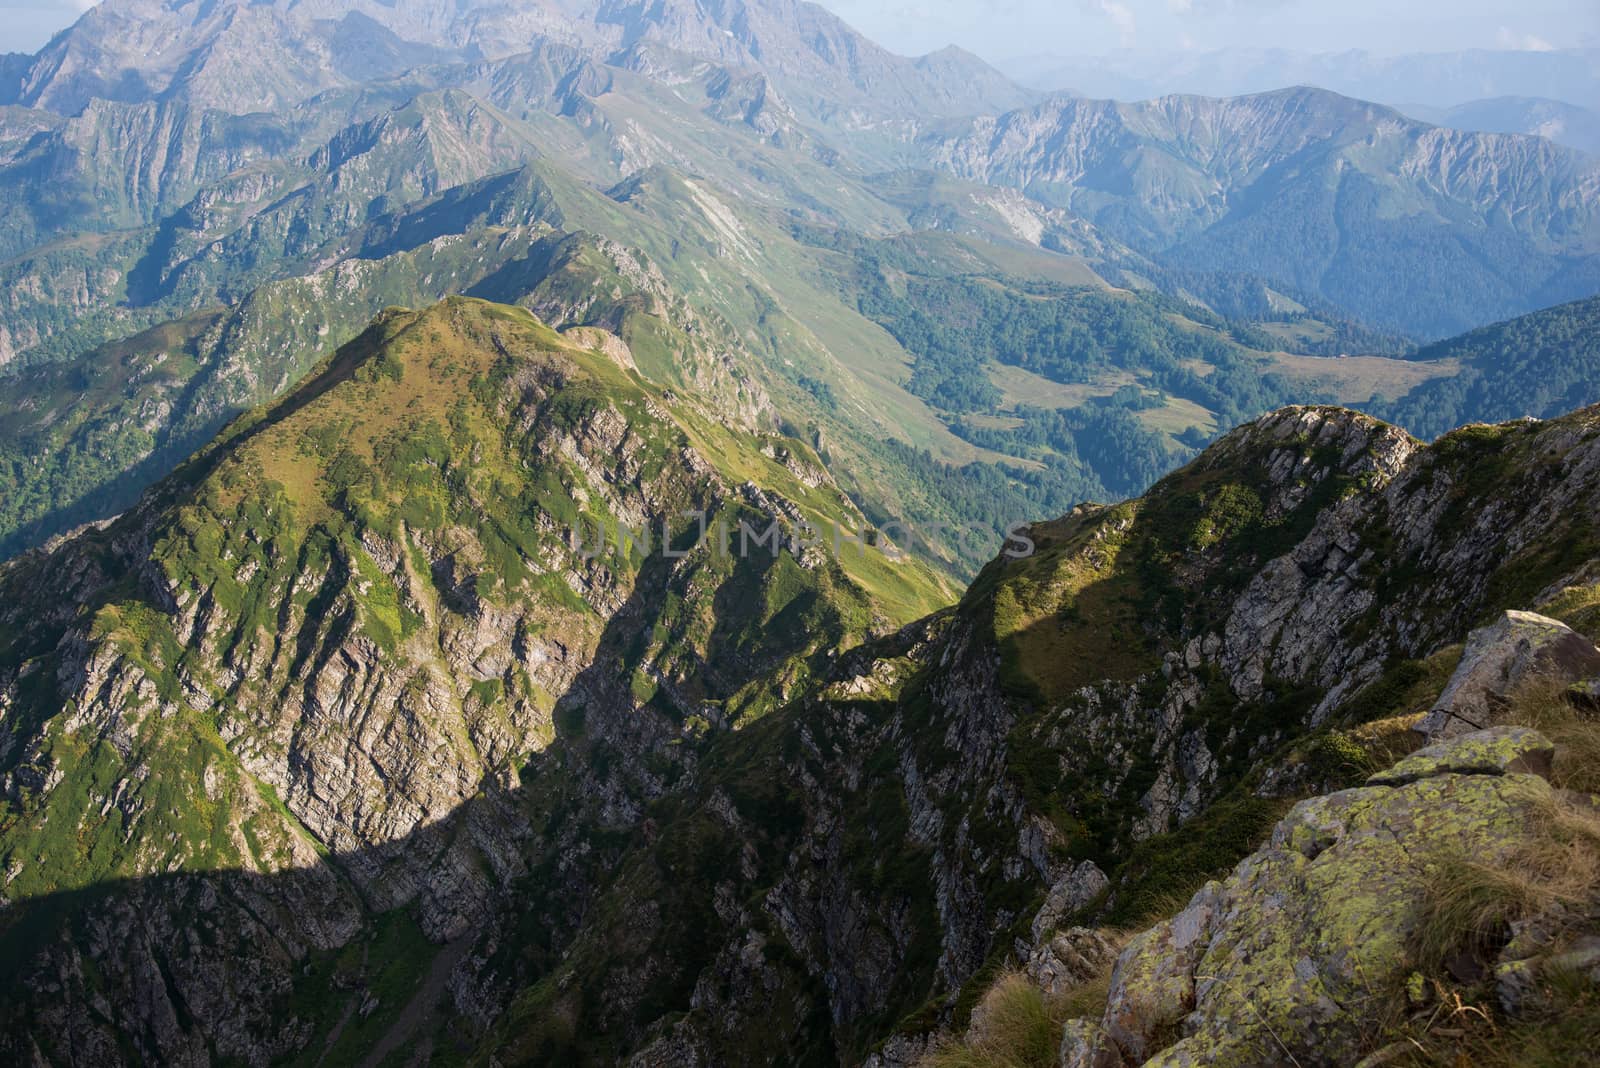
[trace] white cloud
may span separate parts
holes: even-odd
[[[1137,38],[1137,19],[1131,7],[1119,0],[1097,0],[1097,9],[1115,25],[1121,37],[1123,46],[1131,46]]]
[[[1502,48],[1514,51],[1544,52],[1555,51],[1554,45],[1543,38],[1532,34],[1520,34],[1503,25],[1499,30],[1497,40]]]

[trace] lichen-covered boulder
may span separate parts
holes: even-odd
[[[1403,759],[1392,767],[1369,778],[1367,784],[1371,786],[1397,786],[1444,774],[1504,774],[1510,772],[1523,772],[1549,777],[1555,754],[1553,745],[1540,732],[1524,727],[1501,727],[1473,732],[1426,747]]]
[[[1063,1037],[1062,1068],[1142,1065],[1146,1068],[1213,1065],[1347,1065],[1357,1061],[1368,1008],[1403,979],[1409,966],[1407,948],[1420,920],[1424,882],[1443,850],[1463,850],[1485,859],[1503,856],[1515,847],[1553,796],[1549,783],[1529,770],[1551,746],[1534,731],[1504,727],[1455,739],[1418,754],[1368,785],[1300,802],[1274,830],[1269,844],[1240,863],[1227,880],[1207,884],[1178,915],[1137,936],[1117,961],[1106,1011],[1097,1025],[1079,1020]]]
[[[1532,612],[1506,611],[1499,620],[1470,634],[1460,663],[1430,713],[1416,727],[1431,739],[1451,737],[1495,725],[1516,688],[1543,676],[1566,685],[1600,674],[1600,649],[1562,622]]]

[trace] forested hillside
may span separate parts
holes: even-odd
[[[1460,362],[1460,370],[1454,375],[1429,382],[1404,397],[1374,406],[1377,412],[1429,438],[1466,422],[1499,421],[1525,416],[1544,417],[1600,400],[1600,301],[1599,297],[1563,305],[1425,347],[1413,355],[1415,360],[1447,360]]]

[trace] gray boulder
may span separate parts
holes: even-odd
[[[1021,968],[1031,982],[1051,997],[1064,993],[1092,980],[1116,958],[1119,946],[1098,931],[1080,927],[1074,927],[1058,931],[1033,949]]]
[[[1117,960],[1105,1013],[1100,1019],[1075,1021],[1063,1031],[1061,1068],[1191,1068],[1226,1065],[1338,1068],[1359,1061],[1365,1021],[1349,1008],[1401,982],[1412,965],[1408,942],[1421,921],[1424,886],[1438,851],[1449,850],[1487,859],[1506,856],[1539,822],[1554,794],[1546,780],[1522,770],[1537,765],[1551,744],[1532,730],[1496,729],[1449,741],[1370,785],[1303,801],[1276,827],[1268,844],[1240,863],[1227,879],[1206,885],[1178,915],[1137,936]]]
[[[1031,926],[1033,945],[1040,945],[1068,917],[1092,903],[1110,885],[1107,876],[1093,862],[1084,861],[1061,878],[1053,885]]]
[[[1562,622],[1531,612],[1507,611],[1498,621],[1470,633],[1461,662],[1434,707],[1416,729],[1432,739],[1453,737],[1496,724],[1517,688],[1542,678],[1568,685],[1600,674],[1600,649]]]

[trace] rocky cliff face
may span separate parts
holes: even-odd
[[[866,1055],[885,1030],[932,1028],[985,964],[1025,946],[1042,899],[1092,903],[1101,871],[1118,874],[1097,907],[1126,914],[1165,877],[1224,866],[1268,830],[1279,801],[1317,783],[1319,763],[1290,755],[1330,725],[1361,721],[1437,695],[1463,625],[1502,604],[1557,597],[1592,555],[1595,413],[1549,424],[1473,430],[1430,449],[1368,418],[1330,409],[1290,409],[1243,428],[1137,503],[1087,510],[1028,532],[1039,550],[1029,560],[996,562],[958,608],[846,659],[824,693],[740,738],[703,767],[694,800],[671,808],[658,842],[639,846],[634,879],[610,889],[599,928],[492,1033],[503,1057],[531,1060],[636,1051],[641,1063],[785,1058],[821,1045],[847,1064]],[[761,1048],[747,1039],[753,1025],[733,990],[766,990]],[[1485,461],[1537,491],[1505,498]],[[827,1005],[827,1020],[802,1015],[810,997]],[[589,1047],[583,1034],[612,1035],[611,1045]],[[644,990],[622,980],[630,973],[652,976]],[[555,1018],[578,1020],[570,1032],[546,1026]],[[686,1015],[658,1016],[664,1002]]]
[[[573,532],[616,521],[694,542],[693,508],[718,525],[864,523],[802,443],[730,424],[670,390],[644,385],[620,341],[589,330],[562,339],[520,310],[454,300],[425,313],[391,312],[282,402],[239,421],[123,519],[7,565],[0,685],[5,943],[9,1056],[39,1062],[176,1061],[479,1048],[509,1062],[733,1063],[866,1058],[892,1034],[899,1050],[956,1021],[986,969],[1014,954],[1058,983],[1110,949],[1089,937],[1056,945],[1050,930],[1079,917],[1133,915],[1164,883],[1225,868],[1253,847],[1290,799],[1324,783],[1327,733],[1437,697],[1466,629],[1510,606],[1541,607],[1588,627],[1600,476],[1600,415],[1466,429],[1431,446],[1342,409],[1288,408],[1240,429],[1139,500],[1030,527],[955,606],[896,629],[938,602],[939,585],[912,563],[802,542],[752,553],[576,553]]]
[[[354,973],[392,1021],[406,1007],[378,991],[372,969],[436,957],[428,942],[484,936],[514,879],[544,862],[577,917],[615,851],[604,839],[637,825],[645,806],[692,770],[701,734],[761,713],[804,683],[826,653],[890,626],[904,596],[936,598],[938,586],[918,569],[897,572],[892,605],[866,591],[887,576],[863,555],[858,579],[824,556],[767,548],[746,556],[695,538],[691,509],[738,538],[740,519],[762,534],[773,521],[865,524],[826,479],[797,480],[799,443],[748,441],[681,402],[646,393],[612,357],[568,345],[522,311],[454,301],[425,314],[390,314],[279,405],[241,422],[124,520],[8,566],[6,681],[7,949],[21,964],[6,995],[23,1058],[101,1059],[68,1048],[113,1050],[130,1041],[137,1057],[184,1062],[215,1055],[260,1060],[339,1039],[338,1021],[286,1003],[319,960],[369,934],[383,943]],[[50,900],[73,916],[119,879],[141,880],[86,929],[71,920],[46,936],[31,902]],[[565,939],[566,914],[548,917],[546,938]],[[230,960],[249,958],[252,971],[217,979]],[[635,531],[628,550],[616,550],[617,524]],[[347,983],[349,967],[312,982]]]

